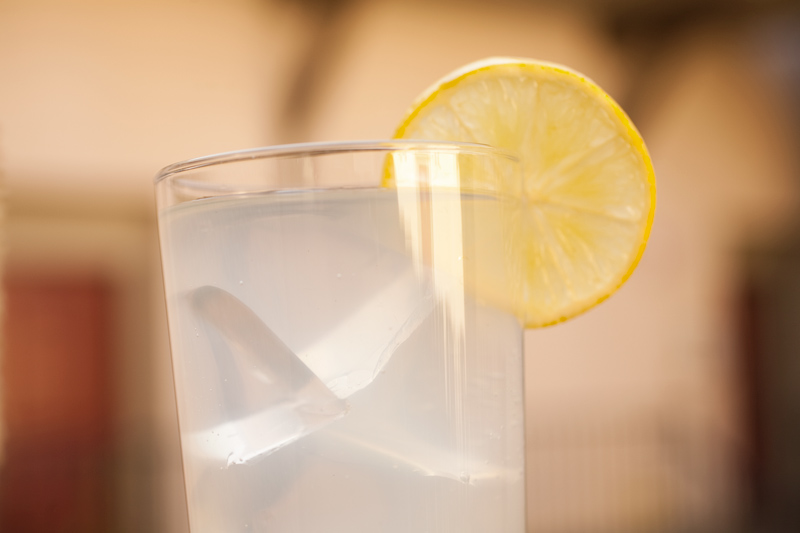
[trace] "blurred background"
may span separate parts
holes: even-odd
[[[528,526],[530,532],[800,532],[800,275],[800,7],[797,2],[768,0],[141,0],[0,0],[0,177],[2,181],[3,316],[0,399],[0,532],[187,532],[151,179],[160,167],[195,156],[285,142],[388,137],[414,97],[436,79],[460,65],[490,55],[526,56],[564,63],[592,77],[626,108],[647,141],[658,176],[658,208],[650,244],[638,271],[621,291],[604,305],[567,324],[526,333]]]

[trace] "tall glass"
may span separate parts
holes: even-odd
[[[160,237],[190,525],[192,533],[221,532],[399,532],[523,532],[524,526],[522,327],[514,312],[519,270],[507,232],[513,227],[515,204],[508,193],[519,183],[517,161],[507,153],[479,145],[399,141],[281,146],[202,158],[166,167],[156,178]]]

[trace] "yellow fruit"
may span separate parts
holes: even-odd
[[[493,58],[471,64],[448,75],[428,89],[411,108],[395,134],[395,138],[457,141],[480,143],[511,150],[520,157],[524,182],[518,191],[520,211],[514,218],[514,248],[523,254],[524,286],[522,318],[528,328],[558,323],[586,310],[608,297],[630,276],[644,251],[653,220],[655,205],[655,178],[651,161],[641,136],[622,109],[591,80],[563,66],[526,59]]]

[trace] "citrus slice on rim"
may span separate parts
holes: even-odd
[[[560,322],[587,310],[614,293],[632,273],[645,250],[655,211],[655,178],[652,164],[642,138],[625,113],[601,88],[584,76],[565,67],[529,59],[491,58],[467,65],[437,82],[418,98],[396,132],[395,138],[481,143],[512,151],[521,158],[523,185],[512,194],[520,195],[521,214],[515,217],[512,238],[522,240],[514,246],[522,255],[524,274],[521,315],[526,327],[540,327]]]

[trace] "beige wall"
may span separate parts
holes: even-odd
[[[405,2],[398,0],[353,3],[339,20],[333,50],[305,104],[310,112],[295,124],[285,113],[304,52],[309,49],[314,19],[294,4],[275,0],[104,2],[97,0],[0,0],[0,159],[8,193],[8,264],[31,269],[92,270],[106,273],[121,290],[118,328],[122,491],[127,496],[118,512],[130,531],[185,531],[170,371],[157,254],[151,179],[159,167],[192,156],[295,140],[329,140],[387,137],[411,100],[431,82],[461,64],[487,55],[519,55],[563,62],[586,73],[619,99],[638,89],[636,119],[650,147],[659,180],[659,203],[651,243],[639,270],[614,299],[571,323],[526,334],[529,433],[560,431],[565,425],[604,422],[623,426],[654,418],[675,422],[679,428],[705,427],[721,473],[705,491],[719,493],[723,507],[741,503],[723,482],[731,475],[741,431],[734,385],[735,325],[730,310],[740,276],[734,254],[744,246],[779,238],[781,227],[797,207],[795,139],[784,122],[780,93],[774,92],[738,28],[699,28],[682,36],[644,81],[633,67],[634,52],[612,42],[595,20],[580,10],[507,2],[501,10],[487,3]],[[664,472],[659,456],[642,452],[639,477],[620,481],[619,491],[641,494],[638,514],[606,505],[607,520],[617,524],[649,523],[684,496],[646,493],[655,476],[686,476],[685,472]],[[568,528],[542,510],[538,467],[552,462],[531,438],[530,523]],[[691,501],[701,514],[712,504]]]

